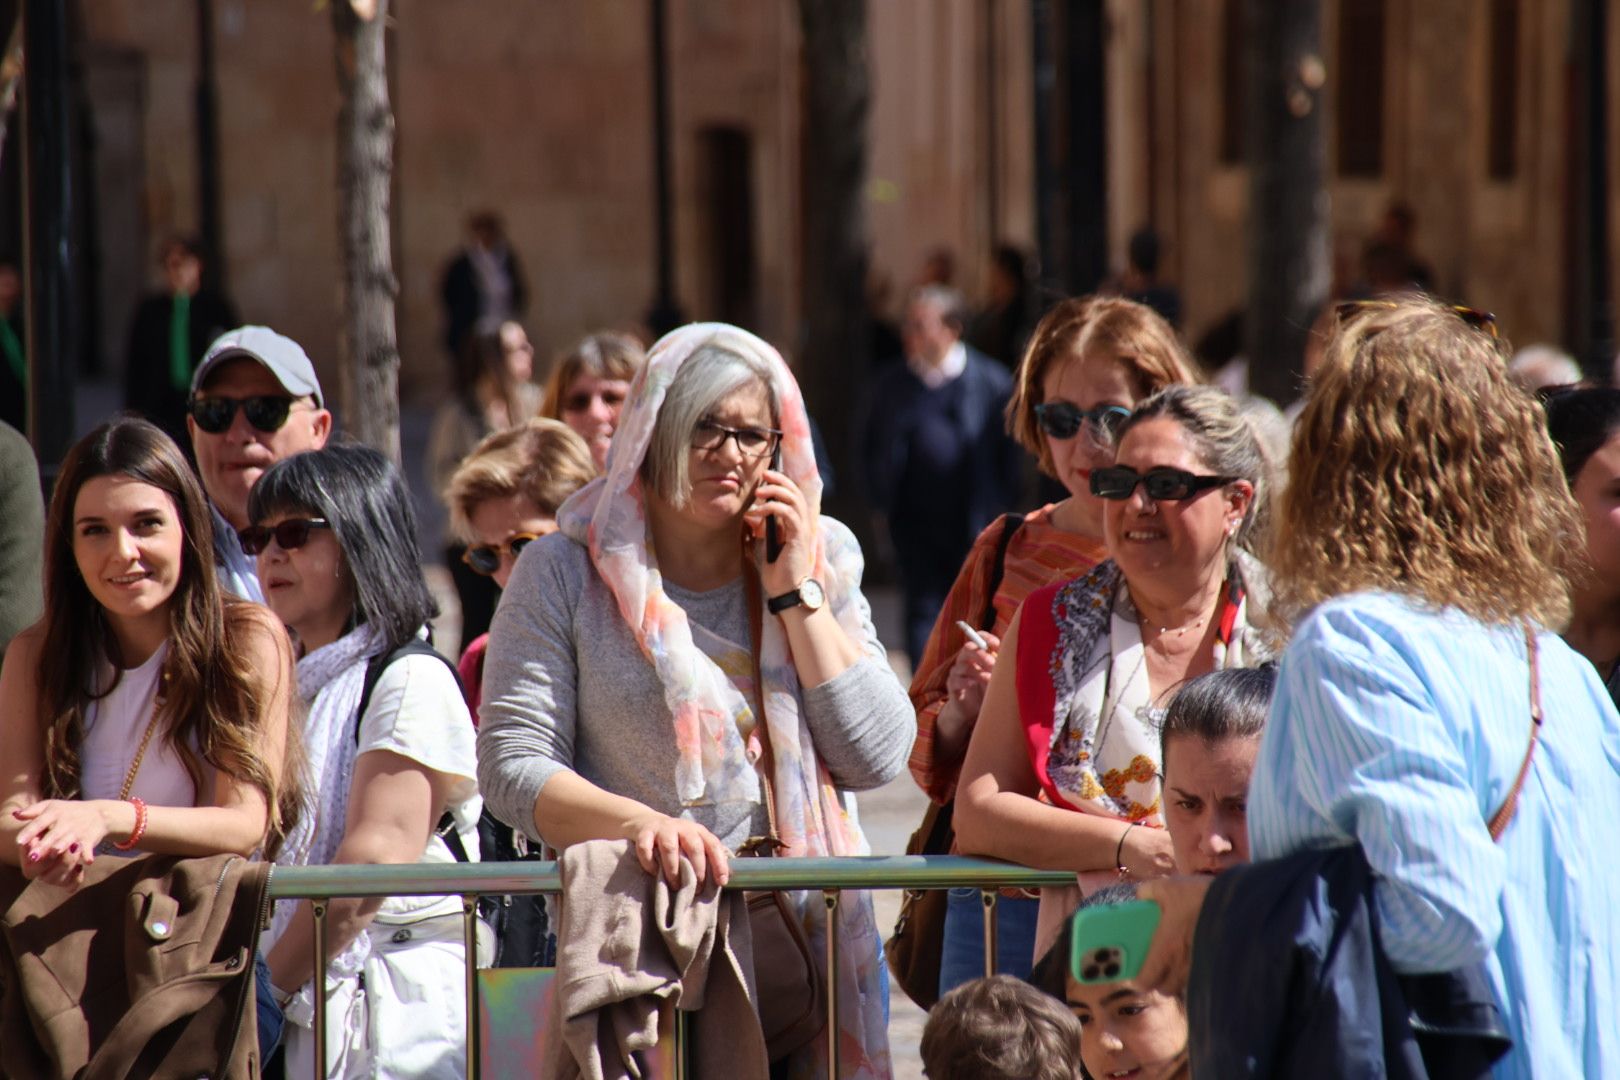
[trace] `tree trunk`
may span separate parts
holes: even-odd
[[[386,76],[385,30],[389,0],[332,0],[340,101],[338,136],[339,233],[342,245],[340,386],[345,426],[349,433],[400,463],[398,384],[399,357],[395,320],[395,300],[399,287],[392,268],[390,198],[394,129]]]
[[[803,318],[806,329],[797,371],[810,410],[820,424],[842,493],[851,495],[856,472],[853,398],[868,381],[869,325],[865,293],[868,262],[868,245],[864,200],[867,169],[866,141],[870,94],[865,0],[799,0],[805,65],[803,162]]]
[[[1251,391],[1284,404],[1299,393],[1304,347],[1313,320],[1330,289],[1329,196],[1326,186],[1323,102],[1324,68],[1320,58],[1321,0],[1246,0],[1246,39],[1249,43],[1247,149],[1251,174],[1249,218],[1249,273],[1246,345]]]

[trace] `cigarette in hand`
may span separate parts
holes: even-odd
[[[979,649],[988,652],[990,648],[989,644],[980,633],[964,620],[957,620],[956,624],[970,643]]]

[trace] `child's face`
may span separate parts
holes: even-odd
[[[1081,984],[1070,976],[1066,981],[1066,1001],[1082,1026],[1081,1058],[1092,1080],[1164,1080],[1185,1074],[1188,1027],[1185,1009],[1180,1000],[1155,991],[1142,991],[1131,981],[1094,985]]]

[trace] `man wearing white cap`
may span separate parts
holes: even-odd
[[[247,525],[247,496],[257,478],[274,463],[293,454],[323,448],[330,434],[333,419],[326,408],[313,365],[298,343],[263,326],[243,326],[221,335],[210,346],[194,373],[187,422],[200,477],[213,509],[218,574],[222,587],[237,595],[263,603],[254,560],[242,553],[236,533]]]

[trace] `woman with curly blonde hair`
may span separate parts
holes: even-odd
[[[1302,616],[1286,654],[1248,798],[1249,836],[1257,861],[1314,849],[1359,845],[1371,870],[1380,945],[1398,975],[1441,973],[1481,965],[1513,1044],[1494,1076],[1620,1075],[1620,1029],[1602,1018],[1620,995],[1620,937],[1612,913],[1620,907],[1620,880],[1608,832],[1620,817],[1620,720],[1594,669],[1556,635],[1569,614],[1568,583],[1581,557],[1581,521],[1535,401],[1510,380],[1502,344],[1431,300],[1410,298],[1351,312],[1332,341],[1299,422],[1272,564],[1282,604]],[[1184,879],[1144,887],[1166,912],[1150,966],[1163,987],[1183,983],[1194,923],[1209,889],[1211,911],[1231,910],[1241,878],[1214,883]],[[1222,1073],[1194,1047],[1194,1072]]]
[[[1015,389],[1006,411],[1009,432],[1069,494],[1067,498],[1024,515],[1006,515],[991,523],[977,538],[941,610],[916,669],[909,693],[918,718],[918,736],[908,764],[916,781],[938,804],[950,804],[1001,642],[1021,602],[1039,586],[1084,575],[1108,557],[1103,542],[1105,500],[1090,492],[1091,470],[1114,464],[1113,434],[1136,405],[1169,385],[1201,382],[1195,366],[1169,325],[1149,307],[1114,296],[1062,300],[1039,322],[1015,375]],[[941,994],[984,971],[981,919],[977,889],[952,892],[939,988]],[[1005,897],[999,906],[998,971],[1019,976],[1028,973],[1034,942],[1036,902],[1021,895]],[[988,647],[982,649],[961,630],[962,622],[974,627]]]

